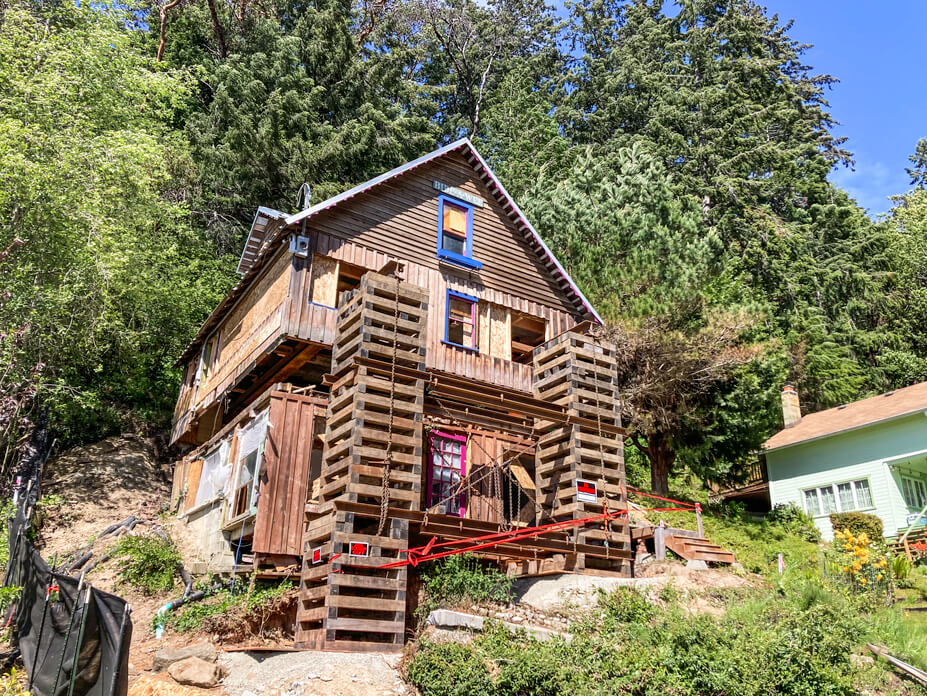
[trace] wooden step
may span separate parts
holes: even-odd
[[[735,562],[735,555],[705,538],[673,535],[668,534],[666,538],[666,547],[685,560],[700,560],[713,563],[731,564]]]

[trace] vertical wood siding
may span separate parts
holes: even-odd
[[[430,294],[426,362],[428,368],[447,372],[496,385],[531,392],[531,366],[482,353],[476,353],[444,344],[446,290],[451,289],[496,305],[544,319],[547,324],[548,337],[560,334],[580,322],[580,316],[517,295],[489,287],[473,279],[460,277],[453,273],[407,261],[405,280],[428,290]],[[311,259],[295,259],[295,270],[292,280],[288,333],[302,339],[330,345],[334,340],[335,310],[310,303],[311,281]],[[381,268],[388,262],[400,259],[324,232],[314,233],[314,253],[372,270]]]
[[[310,397],[276,391],[271,397],[269,424],[265,445],[253,544],[254,553],[301,556],[301,541],[303,529],[303,511],[310,484],[310,463],[314,433],[313,427],[316,405]]]

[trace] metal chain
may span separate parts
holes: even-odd
[[[392,455],[395,394],[395,379],[397,363],[398,326],[399,316],[399,282],[397,278],[394,297],[394,305],[392,355],[390,375],[390,390],[389,413],[387,435],[387,444],[381,486],[381,504],[377,535],[382,535],[388,516],[388,510],[390,499],[390,474]]]

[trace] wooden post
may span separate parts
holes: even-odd
[[[654,540],[655,556],[656,560],[665,560],[666,556],[665,533],[665,529],[662,524],[654,528]]]
[[[695,503],[695,510],[697,526],[697,531],[699,538],[704,538],[704,534],[702,518],[702,512],[700,503]]]

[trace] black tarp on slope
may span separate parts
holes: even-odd
[[[41,696],[124,696],[127,692],[127,666],[132,627],[127,603],[119,597],[94,589],[85,586],[78,592],[78,579],[53,572],[28,540],[29,521],[19,508],[10,524],[10,556],[6,585],[22,587],[21,595],[12,610],[12,622],[26,669],[32,684],[32,693]],[[46,593],[51,585],[57,585],[57,600],[53,597],[46,603]]]

